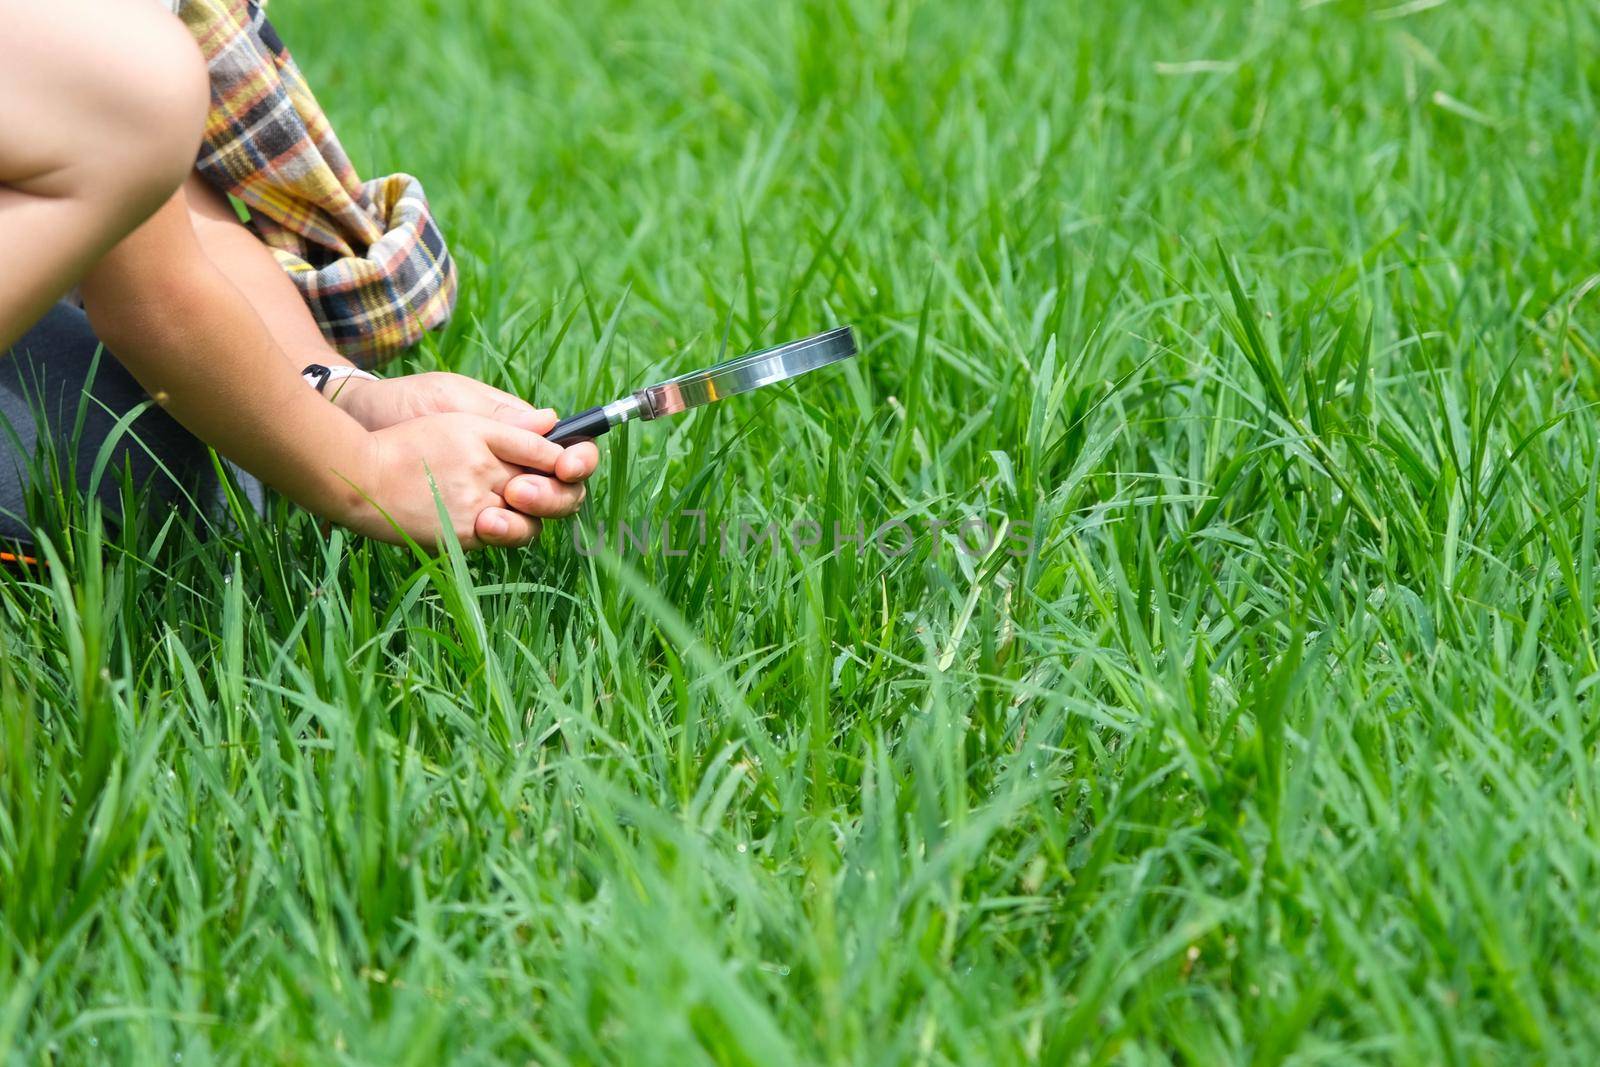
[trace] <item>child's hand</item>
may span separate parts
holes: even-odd
[[[369,430],[375,431],[423,416],[450,413],[478,415],[537,432],[547,431],[556,420],[553,412],[535,407],[523,399],[466,376],[447,372],[429,372],[373,381],[350,377],[329,387],[328,392],[333,402]]]
[[[524,476],[524,468],[557,470],[566,451],[534,432],[481,416],[455,413],[414,418],[369,434],[371,447],[350,480],[370,501],[359,498],[351,503],[341,521],[362,534],[393,542],[401,540],[394,526],[427,547],[437,546],[442,529],[429,480],[430,473],[456,536],[465,548],[525,545],[540,534],[539,518],[508,509],[502,494],[513,477]],[[571,515],[583,500],[584,487],[546,478],[538,514],[548,518]]]
[[[370,430],[384,430],[418,418],[449,413],[471,414],[543,435],[559,421],[554,410],[537,408],[517,397],[460,374],[433,372],[380,380],[347,379],[339,384],[333,401]],[[595,472],[599,452],[592,442],[584,442],[559,450],[550,466],[536,466],[534,474],[519,470],[498,490],[501,500],[481,513],[474,529],[482,544],[521,545],[540,534],[539,518],[558,518],[572,514],[586,495],[582,483]]]
[[[541,469],[551,473],[519,472],[501,492],[508,506],[526,515],[550,517],[571,514],[575,508],[563,510],[575,489],[580,504],[586,493],[583,484],[594,472],[598,463],[598,448],[592,441],[583,441],[564,448],[553,466]],[[535,432],[546,433],[555,423],[553,415],[549,422],[536,424]]]

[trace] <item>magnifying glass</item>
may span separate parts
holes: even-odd
[[[605,405],[593,407],[560,421],[545,437],[553,443],[564,446],[603,435],[613,427],[635,419],[650,420],[674,414],[764,386],[788,381],[811,371],[854,356],[858,351],[851,327],[843,326],[820,334],[739,357],[641,389],[624,398]]]

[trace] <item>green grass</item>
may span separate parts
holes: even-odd
[[[612,437],[583,522],[672,524],[681,545],[694,507],[716,523],[1030,522],[1036,551],[975,558],[925,537],[897,557],[873,547],[581,554],[560,525],[533,551],[432,561],[328,533],[288,509],[202,541],[154,514],[100,541],[80,508],[52,504],[37,517],[59,556],[46,579],[0,578],[0,1043],[20,1063],[962,1063],[1594,1063],[1600,1056],[1600,796],[1596,571],[1600,497],[1600,11],[1591,0],[1492,3],[742,3],[278,2],[273,10],[360,166],[422,175],[463,265],[456,321],[406,365],[463,369],[570,411],[715,355],[850,321],[866,345],[861,360],[788,390]]]

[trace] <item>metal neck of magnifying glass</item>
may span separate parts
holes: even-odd
[[[609,427],[614,427],[635,419],[649,420],[654,417],[649,405],[646,390],[640,390],[629,396],[605,405],[601,409]]]

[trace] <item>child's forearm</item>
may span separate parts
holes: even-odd
[[[361,507],[361,495],[355,488],[368,480],[373,459],[370,433],[307,386],[237,286],[221,275],[198,247],[180,195],[110,252],[85,278],[82,291],[90,319],[99,336],[158,402],[192,432],[293,500],[328,517],[343,521]]]
[[[183,193],[194,235],[202,251],[220,273],[232,282],[254,309],[288,361],[297,371],[310,363],[347,366],[351,362],[328,345],[296,285],[285,274],[270,249],[238,219],[227,199],[194,173],[185,184]]]

